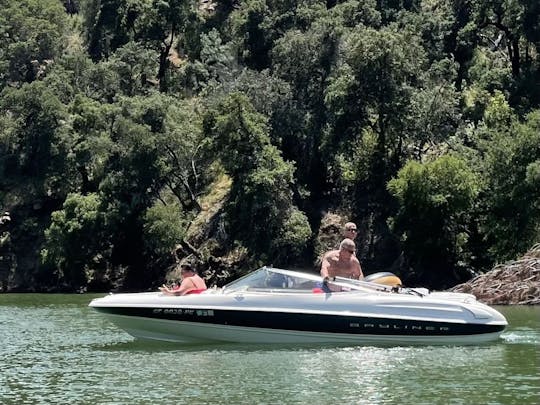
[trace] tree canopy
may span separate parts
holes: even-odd
[[[0,245],[1,285],[13,290],[147,289],[161,283],[168,269],[187,254],[195,257],[208,277],[219,283],[260,263],[313,268],[322,221],[335,214],[359,224],[358,254],[366,274],[386,269],[398,273],[405,282],[441,288],[460,282],[500,261],[517,257],[540,240],[540,6],[533,0],[429,0],[404,2],[291,0],[196,1],[192,0],[80,0],[67,3],[57,0],[2,0],[0,15],[0,210],[9,211],[12,219],[0,232],[8,243]]]

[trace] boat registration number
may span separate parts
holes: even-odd
[[[205,317],[210,316],[214,316],[214,311],[212,310],[187,309],[180,308],[153,308],[153,314],[176,315],[182,315],[201,316]]]

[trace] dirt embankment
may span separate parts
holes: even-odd
[[[523,257],[518,260],[498,265],[493,270],[474,278],[468,282],[453,287],[450,291],[470,293],[475,295],[478,300],[490,305],[505,305],[509,304],[526,305],[540,305],[540,244],[536,244],[533,248],[528,251]]]

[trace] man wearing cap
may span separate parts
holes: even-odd
[[[363,273],[359,261],[355,255],[355,244],[353,240],[346,237],[340,244],[339,249],[329,251],[323,256],[320,274],[326,280],[336,276],[355,279],[363,279]]]

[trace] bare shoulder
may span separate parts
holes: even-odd
[[[323,257],[323,260],[330,260],[334,259],[339,256],[339,250],[333,250],[326,252]]]

